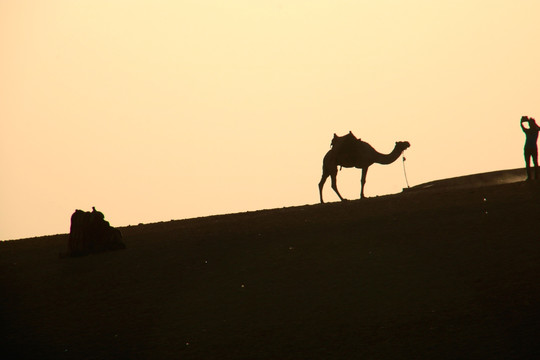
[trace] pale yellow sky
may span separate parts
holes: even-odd
[[[518,123],[522,114],[539,117],[540,51],[538,46],[540,1],[447,1],[275,0],[137,1],[85,0],[0,1],[0,240],[69,232],[69,217],[76,208],[88,210],[95,205],[114,226],[118,226],[208,215],[317,203],[322,160],[334,132],[342,135],[351,130],[384,154],[391,151],[396,140],[408,140],[413,146],[405,153],[410,185],[442,178],[523,166],[522,146],[525,140]],[[367,197],[399,192],[405,185],[401,159],[390,166],[372,165],[365,188]],[[359,197],[361,170],[345,169],[338,176],[340,191],[347,198]],[[337,198],[327,185],[325,199],[336,202]]]

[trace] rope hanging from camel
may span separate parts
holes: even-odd
[[[408,181],[405,167],[405,163],[406,159],[404,155],[403,158],[403,169],[406,182],[407,186],[407,188],[410,188]]]

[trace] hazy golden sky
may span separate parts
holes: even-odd
[[[0,240],[68,232],[71,213],[77,208],[88,210],[93,206],[104,212],[111,225],[117,226],[278,207],[317,203],[322,160],[334,132],[344,134],[351,130],[381,152],[389,153],[397,140],[407,140],[413,145],[405,154],[410,185],[442,178],[523,166],[522,148],[525,138],[519,126],[520,115],[540,116],[539,88],[540,82],[540,1],[504,0],[426,1],[386,0],[192,0],[130,1],[100,0],[0,0]],[[401,191],[405,184],[401,159],[390,166],[372,165],[365,188],[367,197]],[[341,193],[350,199],[359,197],[361,170],[344,169],[338,176]],[[327,185],[325,199],[333,201],[338,199]]]

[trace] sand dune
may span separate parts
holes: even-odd
[[[520,181],[519,169],[425,184],[399,194],[354,201],[278,209],[134,226],[121,229],[128,249],[76,258],[59,258],[59,254],[67,249],[67,234],[0,243],[0,290],[1,358],[108,359],[446,359],[531,359],[540,356],[540,287],[538,279],[540,272],[540,184]]]

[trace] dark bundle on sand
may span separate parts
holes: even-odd
[[[111,250],[125,249],[125,245],[122,241],[122,236],[120,231],[111,226],[104,218],[103,213],[96,211],[94,207],[92,212],[87,212],[80,210],[76,210],[71,217],[71,223],[68,246],[68,256],[80,256],[87,255],[91,253],[101,252]]]

